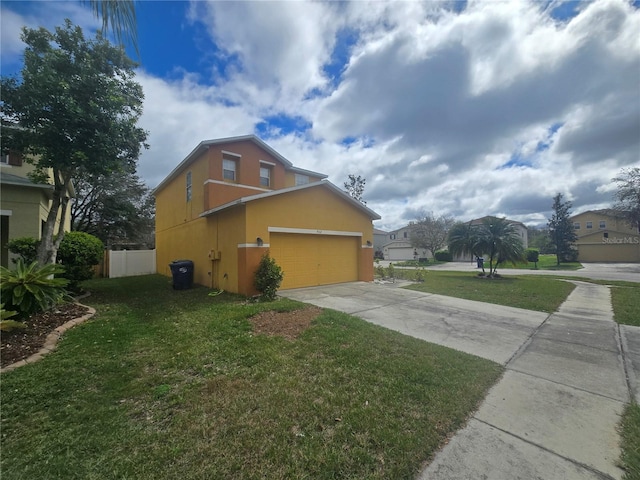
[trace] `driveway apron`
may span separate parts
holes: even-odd
[[[576,281],[576,288],[553,315],[417,292],[374,284],[356,283],[281,292],[284,296],[323,307],[336,309],[415,337],[477,355],[505,365],[506,371],[503,377],[491,390],[465,428],[458,432],[420,475],[419,480],[488,479],[494,480],[533,479],[557,480],[588,479],[621,479],[624,472],[616,466],[620,453],[617,425],[624,407],[632,395],[638,395],[638,366],[640,362],[640,329],[633,327],[620,328],[614,323],[609,287]]]

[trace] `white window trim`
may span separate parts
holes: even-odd
[[[301,234],[316,235],[339,236],[345,236],[362,237],[364,233],[360,232],[341,231],[327,230],[303,229],[299,228],[277,227],[268,227],[268,232],[273,233],[284,233]]]
[[[270,246],[270,244],[266,243],[259,245],[256,243],[247,243],[243,244],[238,244],[237,247],[240,248],[269,248]]]
[[[235,153],[223,150],[221,150],[221,153],[224,155],[228,155],[233,156],[239,159],[242,157],[240,154]]]
[[[222,181],[209,179],[204,182],[204,185],[211,183],[214,184],[229,186],[237,187],[255,190],[262,192],[272,192],[272,190],[241,184],[237,183],[233,183],[230,181]]]
[[[263,160],[259,160],[259,163],[262,164],[268,165],[274,167],[276,166],[276,163],[271,162]]]
[[[12,216],[12,210],[0,210],[0,215],[3,216]]]
[[[222,172],[223,180],[225,180],[231,182],[237,182],[238,178],[238,161],[234,159],[224,158],[223,157],[222,168]],[[232,162],[234,166],[233,170],[233,174],[234,178],[233,179],[229,179],[225,177],[225,171],[231,171],[231,169],[227,168],[225,168],[225,161],[230,162]]]
[[[272,174],[271,176],[272,169],[269,167],[263,167],[261,163],[260,170],[260,176],[259,174],[261,188],[262,187],[271,187],[272,179]],[[262,185],[262,179],[264,178],[268,179],[267,180],[267,185]],[[262,173],[263,168],[266,172],[267,174],[266,178],[262,175],[263,171]]]

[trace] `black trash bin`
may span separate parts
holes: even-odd
[[[483,268],[484,262],[484,258],[482,257],[477,257],[477,268]]]
[[[172,273],[173,281],[173,288],[177,290],[182,290],[191,288],[193,284],[194,270],[194,265],[192,260],[177,260],[169,264]]]

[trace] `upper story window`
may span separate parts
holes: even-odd
[[[233,159],[223,158],[223,179],[226,180],[233,181],[233,182],[237,181],[237,161]]]
[[[580,228],[580,223],[578,222],[576,222],[572,225],[574,225],[574,229],[577,230],[581,229]]]
[[[589,221],[587,222],[586,223],[586,228],[588,229],[592,229],[593,227],[593,222]]]
[[[396,238],[396,234],[390,234],[389,238],[392,240],[395,240]]]
[[[599,228],[601,229],[605,229],[606,227],[606,221],[602,220],[600,220],[599,223]]]
[[[266,166],[261,166],[260,169],[260,185],[264,187],[270,187],[271,185],[271,168],[270,168]]]
[[[189,171],[186,175],[186,200],[187,202],[191,201],[192,195],[192,172]]]
[[[305,185],[310,183],[310,180],[308,175],[299,174],[295,174],[295,184],[296,186]]]
[[[9,155],[8,153],[2,152],[2,153],[0,156],[0,164],[8,165],[9,163]]]
[[[404,238],[408,238],[408,233],[406,230],[404,233],[403,231],[403,236]]]
[[[22,166],[22,155],[14,152],[10,152],[7,150],[3,150],[0,156],[0,164],[4,165],[17,166]]]

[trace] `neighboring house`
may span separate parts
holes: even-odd
[[[526,226],[522,223],[514,220],[504,219],[514,226],[518,234],[521,239],[524,249],[528,249],[528,231]],[[471,220],[465,223],[469,225],[481,225],[487,219],[494,218],[498,217],[486,216]],[[454,261],[469,261],[473,262],[477,260],[471,257],[473,256],[469,255],[459,256],[454,258]]]
[[[632,228],[619,213],[611,209],[604,209],[584,212],[571,217],[575,231],[578,237],[576,243],[578,250],[578,261],[583,262],[640,262],[640,227]]]
[[[419,258],[425,258],[431,255],[428,250],[414,248],[411,244],[411,235],[414,224],[411,222],[406,226],[388,233],[383,248],[384,260],[397,261],[415,260]]]
[[[7,243],[13,239],[23,237],[41,238],[43,224],[45,223],[50,209],[53,190],[53,185],[33,183],[28,177],[28,173],[34,170],[33,166],[24,162],[22,156],[14,152],[10,152],[0,156],[0,182],[1,186],[0,205],[1,222],[0,229],[0,256],[1,266],[9,267],[11,254],[7,251]],[[70,211],[69,207],[64,223],[64,230],[69,231],[71,226]],[[74,197],[73,190],[69,196]]]
[[[255,135],[202,141],[154,190],[156,201],[156,245],[158,274],[171,275],[169,265],[174,260],[190,260],[194,262],[194,281],[201,285],[247,295],[256,293],[253,283],[256,269],[263,254],[268,251],[284,271],[283,289],[361,280],[373,281],[373,221],[381,217],[326,180],[326,175],[298,168]]]
[[[373,242],[374,250],[374,254],[379,252],[381,254],[383,250],[383,247],[387,240],[388,232],[378,229],[374,227],[373,230],[373,235],[374,239]]]

